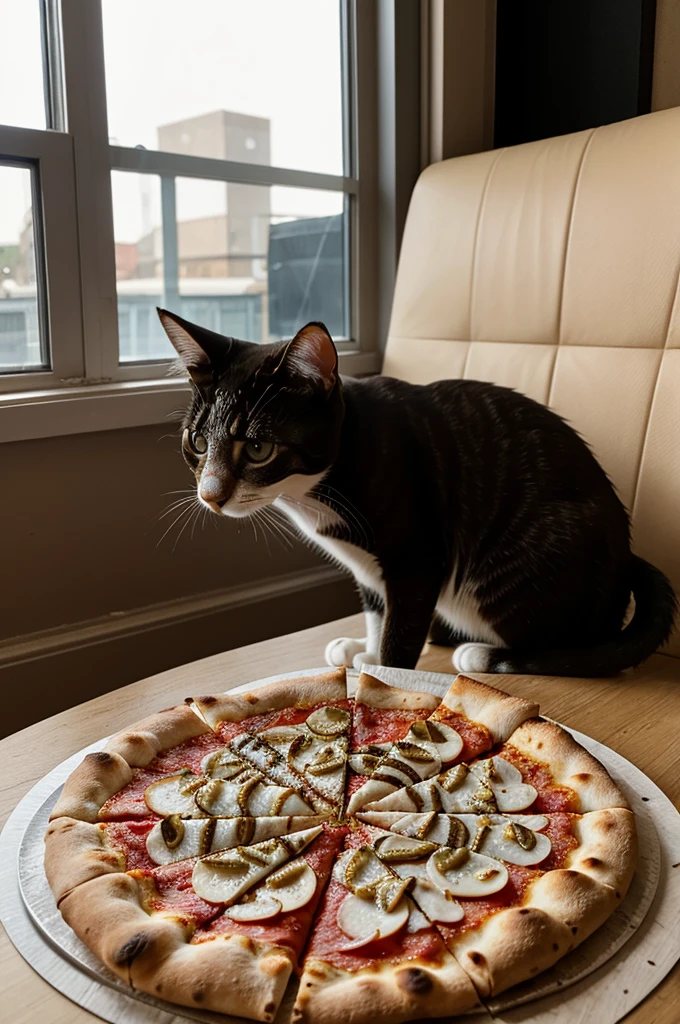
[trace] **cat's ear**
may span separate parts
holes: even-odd
[[[287,346],[283,361],[287,370],[295,376],[305,378],[321,387],[329,394],[337,382],[338,357],[333,341],[325,325],[319,322],[311,322],[302,328]]]
[[[219,336],[205,330],[164,309],[157,308],[159,319],[168,337],[178,354],[181,362],[196,385],[202,387],[208,385],[212,379],[214,360],[218,356]],[[223,348],[227,343],[227,339],[222,339]]]

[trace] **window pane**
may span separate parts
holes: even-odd
[[[256,342],[290,337],[309,320],[324,320],[336,340],[349,336],[346,314],[345,197],[340,193],[291,188],[256,186],[182,178],[176,179],[174,196],[165,210],[177,209],[175,223],[159,228],[161,202],[158,178],[120,172],[114,174],[114,200],[121,362],[170,357],[175,354],[159,327],[154,307],[161,304],[190,320],[220,333]],[[124,197],[116,179],[124,179],[128,208],[123,210]],[[146,210],[146,225],[141,225],[142,211]]]
[[[46,129],[43,78],[39,0],[0,0],[0,124],[39,129]]]
[[[121,361],[144,361],[170,358],[174,353],[161,327],[155,312],[156,306],[163,304],[164,282],[163,233],[161,211],[161,182],[157,176],[113,171],[112,185],[120,349]]]
[[[340,0],[192,0],[103,0],[103,11],[109,129],[112,144],[339,174],[343,173]]]
[[[24,369],[37,369],[46,365],[41,348],[40,320],[39,316],[36,247],[33,218],[32,191],[32,171],[30,167],[15,165],[0,165],[0,372],[13,372]]]

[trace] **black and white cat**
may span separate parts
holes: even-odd
[[[196,475],[199,500],[217,514],[241,518],[271,504],[285,514],[303,535],[355,575],[366,613],[367,635],[363,640],[341,638],[328,646],[325,657],[333,666],[372,663],[413,668],[427,638],[457,646],[452,661],[458,671],[590,676],[611,675],[642,661],[670,637],[677,602],[670,583],[658,569],[630,552],[629,518],[604,471],[578,434],[552,411],[512,390],[480,382],[451,380],[420,387],[389,378],[340,379],[334,343],[322,323],[308,323],[291,342],[262,345],[226,338],[159,309],[160,319],[195,387],[182,434],[184,455]],[[636,607],[632,620],[622,628],[632,591]]]

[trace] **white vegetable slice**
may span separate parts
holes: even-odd
[[[503,812],[521,810],[531,805],[537,797],[537,792],[534,787],[523,782],[521,772],[512,764],[500,756],[495,756],[490,759],[475,763],[470,766],[470,772],[478,778],[483,785],[488,785],[494,796],[497,805],[498,811]],[[491,767],[491,775],[487,772]]]
[[[270,840],[248,847],[244,847],[209,855],[197,861],[192,873],[192,883],[194,890],[201,898],[214,903],[234,903],[254,885],[301,851],[322,831],[322,825],[287,836]]]
[[[229,745],[246,761],[276,783],[294,790],[319,813],[332,812],[334,807],[331,802],[319,792],[319,788],[311,783],[298,771],[288,763],[287,756],[280,747],[276,748],[268,743],[259,735],[244,733],[236,736]],[[299,811],[283,813],[300,813]]]
[[[249,768],[243,760],[226,747],[206,755],[201,762],[201,770],[206,777],[212,779],[231,779],[240,774]]]
[[[268,878],[265,885],[275,899],[280,902],[282,912],[292,911],[306,905],[313,897],[316,891],[317,879],[313,870],[303,857],[285,865]]]
[[[184,772],[173,776],[169,776],[151,784],[145,791],[145,802],[151,810],[163,816],[179,814],[183,817],[191,817],[198,818],[207,816],[195,803],[195,793],[209,780]]]
[[[412,897],[423,912],[431,921],[443,923],[454,923],[464,918],[464,912],[462,906],[451,894],[448,890],[444,890],[437,886],[428,878],[416,878],[412,892]]]
[[[450,848],[442,847],[428,859],[426,867],[428,876],[435,885],[457,897],[484,897],[499,891],[508,883],[508,873],[504,863],[489,857],[462,849],[453,852]],[[456,854],[459,863],[447,866],[446,861],[452,854]]]
[[[337,920],[339,928],[354,941],[349,948],[357,948],[370,942],[392,935],[405,925],[409,916],[409,902],[405,897],[393,911],[387,912],[381,909],[374,901],[360,898],[350,893],[339,907]]]
[[[449,764],[458,757],[463,748],[463,741],[459,733],[452,727],[434,719],[428,719],[422,722],[414,723],[409,731],[408,737],[417,742],[419,737],[424,736],[435,746],[442,765]]]
[[[226,909],[225,916],[238,921],[251,921],[268,919],[275,916],[281,912],[282,908],[279,900],[271,896],[258,894],[258,898],[244,903],[237,904]]]
[[[227,818],[182,819],[183,834],[179,842],[168,844],[169,818],[157,823],[147,836],[146,847],[150,857],[157,864],[167,864],[251,843],[258,843],[267,839],[305,829],[316,823],[316,818],[306,815],[297,817],[278,816],[258,818],[247,816]]]

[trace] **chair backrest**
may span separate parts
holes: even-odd
[[[662,568],[680,588],[680,107],[592,130],[500,150],[445,161],[425,169],[413,192],[403,240],[383,372],[416,383],[459,377],[486,380],[515,388],[557,410],[590,442],[633,516],[633,549]],[[680,632],[666,650],[680,658]]]

